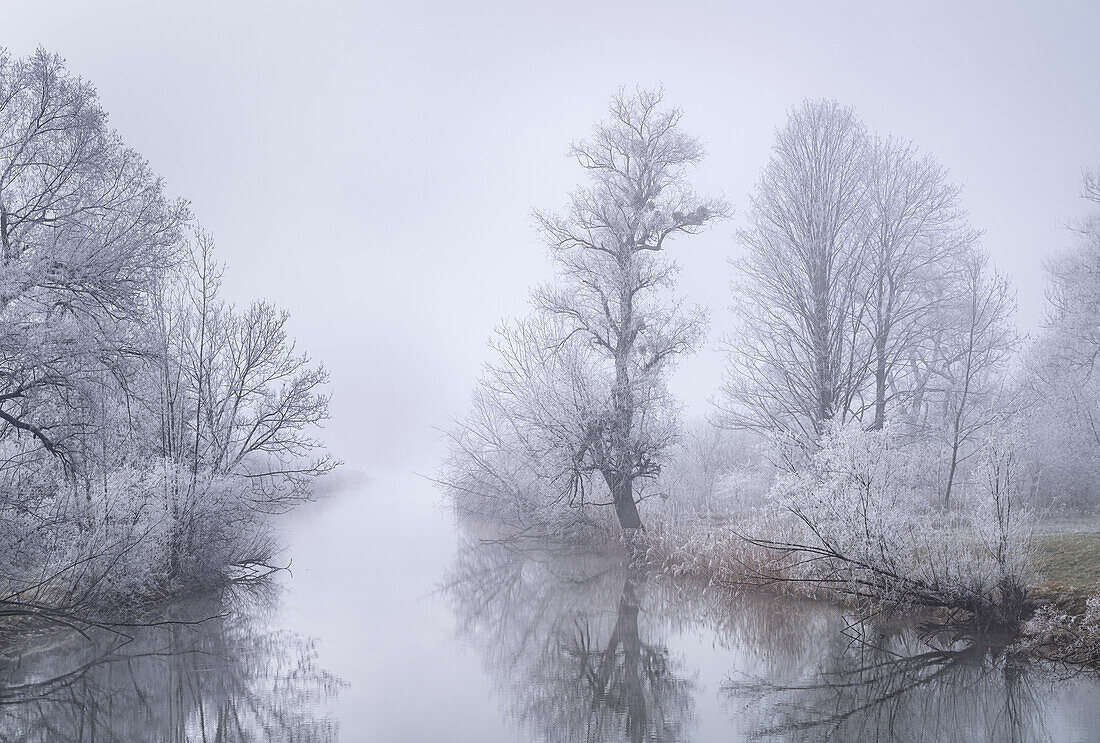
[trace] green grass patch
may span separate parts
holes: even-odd
[[[1039,564],[1043,577],[1043,581],[1032,588],[1032,596],[1041,602],[1053,604],[1072,614],[1084,613],[1085,599],[1100,588],[1100,533],[1084,533],[1045,534],[1036,537]]]

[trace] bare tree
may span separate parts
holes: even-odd
[[[1093,213],[1075,227],[1075,243],[1046,262],[1049,284],[1047,295],[1048,307],[1041,334],[1031,346],[1026,361],[1023,388],[1030,404],[1028,417],[1036,447],[1033,469],[1048,497],[1075,501],[1078,505],[1095,504],[1100,493],[1096,485],[1100,470],[1100,375],[1096,371],[1100,355],[1100,250],[1100,196],[1100,175],[1094,170],[1084,174],[1083,196],[1094,208]]]
[[[163,355],[157,364],[159,417],[163,456],[189,468],[192,491],[199,477],[241,475],[250,481],[254,492],[268,505],[308,495],[310,480],[332,469],[335,460],[321,452],[322,446],[311,432],[328,418],[327,370],[297,351],[285,328],[290,314],[265,301],[253,302],[245,312],[225,303],[220,296],[222,268],[213,258],[213,240],[200,230],[193,241],[190,274],[182,286],[162,286],[158,327],[162,335],[157,344]]]
[[[727,425],[769,433],[781,430],[802,447],[818,438],[831,418],[847,419],[866,378],[868,350],[863,325],[866,252],[862,217],[867,204],[866,165],[868,142],[864,127],[852,110],[830,101],[808,101],[792,112],[785,127],[778,132],[771,159],[751,200],[747,227],[737,234],[749,253],[738,265],[743,280],[739,286],[737,310],[743,322],[730,342],[730,367],[724,390],[723,418]]]
[[[1048,313],[1044,323],[1045,330],[1056,345],[1050,349],[1064,366],[1087,376],[1092,375],[1100,358],[1100,327],[1095,320],[1100,314],[1100,208],[1075,228],[1078,239],[1075,246],[1047,262],[1047,270],[1051,283],[1047,293]],[[1100,207],[1100,171],[1087,171],[1083,178],[1083,197],[1096,207]]]
[[[981,438],[997,420],[1004,419],[1007,408],[998,404],[1007,362],[1017,340],[1010,321],[1015,308],[1014,296],[1006,278],[990,269],[988,257],[983,251],[971,250],[957,261],[956,286],[948,313],[938,317],[948,320],[945,342],[940,346],[944,356],[933,366],[942,388],[941,396],[949,452],[944,499],[945,505],[950,503],[952,491],[959,465],[974,453]]]
[[[865,219],[868,248],[867,311],[864,316],[872,348],[873,403],[874,409],[872,428],[882,429],[889,403],[919,400],[928,377],[919,371],[926,366],[946,295],[945,278],[951,256],[967,252],[979,235],[968,227],[958,203],[959,189],[947,182],[945,170],[929,156],[920,156],[913,144],[877,136],[869,151]]]
[[[804,102],[778,134],[772,158],[753,197],[748,227],[738,233],[749,254],[737,264],[741,277],[736,293],[742,324],[729,343],[730,356],[719,421],[726,426],[755,430],[778,440],[777,457],[791,470],[803,464],[830,421],[858,420],[870,429],[881,429],[888,415],[895,412],[913,422],[915,434],[947,431],[952,454],[948,482],[969,444],[987,426],[991,389],[1014,339],[1007,325],[1012,306],[1006,282],[993,274],[977,247],[978,232],[969,227],[958,203],[959,192],[938,163],[909,144],[888,138],[869,137],[853,112],[832,101]]]
[[[698,198],[686,181],[687,170],[703,158],[702,144],[679,129],[681,111],[662,107],[662,92],[641,90],[631,95],[621,91],[612,99],[609,120],[597,126],[591,139],[573,146],[570,152],[587,172],[590,184],[574,192],[565,215],[538,213],[536,217],[559,273],[555,283],[535,293],[537,343],[547,345],[572,370],[566,378],[546,380],[560,392],[547,397],[557,400],[575,390],[570,426],[554,438],[554,450],[567,452],[568,476],[565,488],[579,502],[591,501],[593,475],[601,478],[623,529],[640,528],[636,480],[656,477],[670,440],[672,407],[664,388],[664,376],[676,357],[693,349],[701,337],[705,316],[701,309],[686,309],[670,295],[677,266],[665,257],[665,248],[675,236],[696,233],[730,211],[721,200]],[[504,387],[489,385],[490,395],[516,399],[515,391],[528,387],[531,365],[520,357],[544,358],[546,350],[532,347],[510,355],[510,379]],[[545,405],[537,398],[524,401],[523,425],[547,432],[560,427],[561,406]]]
[[[29,433],[47,450],[71,464],[80,457],[79,437],[92,423],[79,415],[93,408],[94,382],[118,371],[126,358],[143,351],[136,329],[145,317],[153,276],[174,264],[186,205],[165,199],[160,181],[136,153],[126,148],[110,129],[91,85],[69,73],[60,58],[40,51],[25,60],[14,60],[0,49],[0,240],[4,275],[0,287],[0,417],[11,430]]]
[[[62,59],[42,51],[18,61],[0,49],[0,575],[0,602],[10,617],[28,615],[69,624],[110,616],[166,592],[229,579],[234,571],[261,571],[274,546],[261,513],[307,495],[310,478],[331,468],[311,430],[327,416],[326,372],[294,349],[284,312],[260,301],[241,313],[218,298],[220,267],[213,261],[209,237],[198,234],[190,272],[185,260],[190,215],[184,202],[170,200],[150,167],[111,130],[91,84],[68,72]]]

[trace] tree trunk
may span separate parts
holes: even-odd
[[[975,346],[975,327],[977,320],[976,293],[971,300],[971,324],[968,341],[963,390],[954,416],[952,436],[952,446],[950,466],[946,488],[944,502],[945,506],[949,505],[955,475],[958,463],[958,455],[961,443],[961,424],[968,401],[969,390],[973,374],[973,361]]]
[[[627,475],[614,478],[612,485],[612,494],[616,512],[620,526],[624,529],[640,529],[642,525],[636,503],[633,497],[632,478]]]
[[[615,418],[611,438],[611,477],[605,477],[611,490],[617,516],[622,529],[641,529],[641,522],[633,495],[633,473],[630,453],[635,403],[630,375],[630,361],[637,330],[634,325],[632,295],[628,292],[622,292],[619,303],[622,331],[618,340],[615,353],[616,383],[612,391],[612,406]],[[625,260],[619,264],[624,276],[623,285],[627,284],[629,261]]]
[[[884,424],[886,409],[887,379],[887,337],[889,333],[889,324],[879,329],[875,344],[875,402],[874,419],[871,430],[881,430]]]
[[[960,444],[959,435],[961,413],[961,409],[955,419],[948,476],[946,484],[944,502],[945,507],[949,507],[956,472],[958,464],[958,455]]]
[[[813,356],[815,393],[814,427],[819,434],[824,432],[826,422],[832,418],[834,413],[835,401],[833,392],[835,387],[834,366],[834,355],[832,349],[832,333],[830,327],[829,304],[830,285],[827,268],[823,265],[814,265],[815,274],[811,279],[812,301],[810,339]]]

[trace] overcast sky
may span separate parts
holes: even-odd
[[[299,343],[331,368],[335,395],[329,440],[354,468],[431,470],[440,450],[432,428],[463,409],[485,353],[484,339],[501,318],[525,313],[529,288],[550,276],[545,254],[530,225],[532,208],[559,208],[582,174],[563,155],[570,141],[586,136],[616,86],[664,84],[668,100],[684,109],[683,128],[703,139],[710,154],[694,178],[699,191],[723,193],[741,213],[787,110],[806,97],[831,97],[854,107],[871,129],[912,140],[948,168],[991,255],[1017,286],[1022,330],[1034,330],[1043,308],[1042,260],[1070,240],[1063,226],[1083,213],[1078,188],[1082,168],[1100,164],[1100,3],[908,3],[691,3],[527,2],[499,3],[53,2],[38,0],[5,7],[0,43],[21,57],[40,45],[67,58],[71,69],[94,82],[117,130],[163,174],[172,193],[189,199],[229,267],[226,290],[237,302],[264,296],[290,309]],[[721,360],[713,345],[730,324],[729,259],[738,255],[735,220],[671,246],[681,265],[683,293],[712,309],[711,347],[682,365],[674,387],[700,414],[721,378]]]

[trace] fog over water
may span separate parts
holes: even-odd
[[[283,572],[269,595],[241,599],[224,618],[175,635],[143,631],[130,642],[96,634],[76,672],[70,645],[49,646],[0,676],[0,739],[82,739],[89,708],[106,740],[133,740],[137,730],[179,741],[205,705],[247,710],[237,740],[273,720],[307,740],[351,741],[784,740],[1100,740],[1100,683],[1092,676],[1017,660],[1001,646],[926,639],[903,620],[864,638],[837,606],[769,596],[696,595],[661,577],[640,575],[616,552],[576,555],[495,543],[460,528],[433,480],[448,449],[440,430],[466,410],[495,325],[529,311],[531,289],[552,276],[544,245],[535,234],[531,209],[560,209],[582,175],[564,152],[601,118],[616,87],[660,86],[708,152],[691,180],[698,193],[722,195],[734,216],[677,249],[680,295],[709,309],[710,329],[703,349],[676,368],[669,385],[693,418],[706,415],[723,378],[719,341],[733,327],[730,261],[743,255],[734,239],[777,132],[799,101],[827,97],[852,107],[872,130],[912,141],[943,164],[994,264],[1012,279],[1022,334],[1038,330],[1044,309],[1044,260],[1072,241],[1066,225],[1081,217],[1081,168],[1100,164],[1099,4],[1082,0],[1035,9],[993,2],[850,8],[843,3],[607,3],[193,2],[189,3],[40,1],[4,8],[0,43],[20,58],[43,46],[95,85],[112,126],[164,177],[169,193],[189,200],[227,267],[223,296],[235,302],[266,298],[291,312],[290,336],[331,372],[331,417],[321,435],[343,466],[321,483],[319,499],[279,518]],[[134,690],[149,688],[190,700],[166,712]],[[210,597],[187,606],[198,618]]]
[[[418,741],[611,740],[680,741],[778,740],[913,741],[1091,741],[1097,738],[1096,677],[1006,659],[998,646],[919,640],[906,621],[878,626],[871,646],[859,642],[845,615],[831,605],[773,596],[707,597],[630,569],[615,552],[578,554],[458,539],[449,519],[432,507],[422,479],[392,475],[346,485],[346,489],[287,518],[293,574],[257,592],[243,593],[221,607],[226,615],[194,625],[102,632],[43,647],[4,668],[0,680],[0,740],[127,740],[194,740],[202,717],[233,721],[221,734],[230,742],[258,739]],[[209,617],[218,604],[199,596],[176,608],[175,617]],[[361,507],[365,497],[387,507],[387,520]]]
[[[294,561],[282,615],[285,625],[296,632],[320,637],[319,665],[350,683],[331,706],[345,740],[428,740],[485,741],[544,740],[631,739],[627,719],[631,704],[628,644],[606,688],[589,681],[635,606],[640,663],[636,709],[644,710],[642,741],[821,740],[828,733],[847,741],[902,740],[974,741],[1017,740],[1093,741],[1100,714],[1094,704],[1100,682],[1062,669],[1014,665],[995,649],[917,640],[905,622],[885,626],[885,652],[856,642],[844,616],[834,606],[758,595],[731,602],[704,599],[652,577],[633,576],[614,554],[576,556],[458,539],[449,517],[428,504],[431,484],[406,475],[349,484],[347,491],[293,515],[288,533]],[[377,519],[358,505],[365,496],[385,505],[392,518]]]

